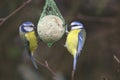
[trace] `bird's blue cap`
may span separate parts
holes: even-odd
[[[30,28],[28,30],[28,31],[24,28],[27,27],[32,27],[33,29],[35,27],[33,23],[29,21],[25,22],[23,22],[20,26],[20,31],[24,32],[29,32],[29,30]]]
[[[34,27],[34,24],[32,22],[28,21],[27,22],[23,22],[22,25],[28,27],[26,26],[31,27],[29,26]]]
[[[77,21],[73,21],[72,23],[71,21],[70,27],[71,25],[71,29],[80,29],[78,28],[82,29],[83,28],[83,24],[81,22]]]
[[[70,25],[73,26],[83,26],[83,24],[81,22],[77,21],[73,21],[73,23],[72,21]]]

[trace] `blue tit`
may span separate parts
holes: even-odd
[[[73,65],[73,69],[75,72],[76,68],[76,62],[77,64],[78,57],[81,53],[82,48],[84,44],[86,36],[86,33],[82,23],[81,23],[77,21],[73,21],[73,23],[72,21],[70,25],[71,29],[67,36],[66,40],[66,44],[65,45],[67,49],[72,55],[74,58]]]
[[[35,57],[34,59],[33,55],[38,45],[37,42],[38,44],[37,38],[35,32],[35,27],[33,23],[31,22],[25,22],[21,24],[19,28],[19,33],[21,38],[24,42],[26,50],[27,50],[31,60],[32,60],[32,62],[35,68],[38,69],[38,67],[35,61]]]

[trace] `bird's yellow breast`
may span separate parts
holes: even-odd
[[[25,34],[26,39],[29,41],[29,48],[32,53],[34,52],[38,45],[37,43],[37,39],[34,31],[30,32],[29,32]]]
[[[79,34],[80,30],[71,30],[68,35],[67,38],[66,42],[66,46],[69,52],[74,56],[76,55],[78,43],[78,32]]]

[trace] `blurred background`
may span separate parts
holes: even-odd
[[[120,57],[120,36],[119,38],[120,32],[120,0],[55,0],[56,3],[67,24],[69,24],[71,21],[76,20],[80,21],[84,24],[87,34],[86,42],[83,48],[82,53],[79,57],[77,68],[75,75],[75,79],[73,80],[120,80],[120,61],[119,63]],[[25,21],[32,21],[36,26],[45,2],[45,0],[33,0],[18,12],[16,13],[7,20],[1,25],[0,26],[0,80],[53,80],[53,75],[44,67],[39,64],[39,62],[44,63],[44,61],[47,61],[51,69],[53,69],[55,73],[56,71],[57,76],[57,80],[70,80],[71,76],[72,67],[72,63],[73,57],[72,57],[64,46],[66,37],[66,35],[64,35],[62,39],[57,42],[50,48],[48,48],[46,44],[45,44],[41,41],[39,41],[39,46],[36,52],[35,57],[37,60],[37,62],[39,69],[36,71],[33,66],[29,57],[24,49],[24,47],[22,41],[20,40],[19,33],[18,29],[20,24]],[[0,19],[1,19],[7,16],[11,13],[17,8],[27,1],[28,0],[0,0]]]

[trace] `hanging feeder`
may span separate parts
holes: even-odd
[[[64,19],[61,14],[54,1],[55,0],[46,0],[45,5],[41,14],[40,18],[38,22],[37,29],[38,35],[42,40],[44,42],[49,46],[47,47],[51,47],[53,43],[61,39],[63,35],[65,32],[65,23]]]

